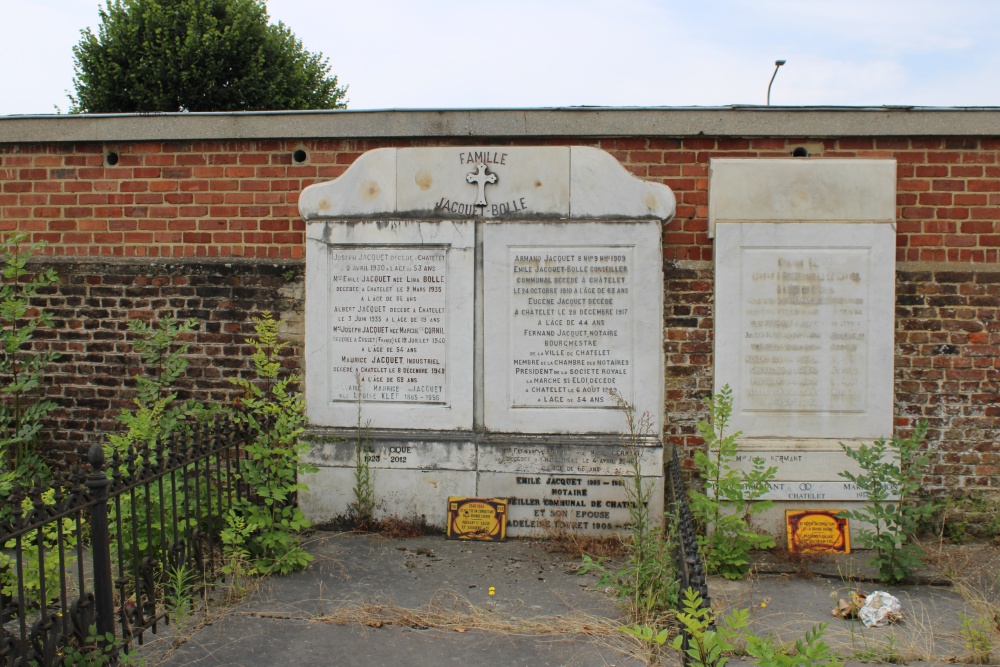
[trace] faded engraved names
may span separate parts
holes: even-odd
[[[748,411],[839,412],[864,411],[867,395],[869,304],[866,297],[868,290],[868,252],[863,249],[752,249],[743,250],[742,273],[743,304],[741,341],[742,409]]]
[[[364,402],[446,403],[448,399],[447,372],[447,292],[446,283],[447,249],[443,247],[366,246],[362,247],[335,247],[330,250],[330,343],[333,347],[330,388],[332,400],[356,401],[359,376]]]
[[[631,285],[633,250],[627,247],[509,247],[507,261],[510,295],[510,398],[512,407],[612,407],[609,390],[617,390],[627,400],[631,401],[633,319]]]

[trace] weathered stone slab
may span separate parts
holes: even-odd
[[[484,444],[479,446],[477,468],[481,471],[523,473],[612,475],[625,476],[632,474],[633,457],[637,456],[641,474],[647,476],[661,475],[663,467],[663,449],[659,445],[630,448],[619,445],[590,445],[582,444],[540,445],[513,443],[509,444]]]
[[[837,441],[829,440],[803,440],[785,444],[778,441],[770,441],[762,439],[752,439],[742,442],[733,462],[736,469],[749,470],[755,457],[763,458],[766,467],[777,467],[776,480],[820,480],[835,481],[841,479],[837,473],[845,471],[857,474],[860,470],[855,461],[844,454]],[[855,448],[859,443],[855,441],[843,441]]]
[[[620,477],[583,475],[527,474],[479,472],[478,492],[481,497],[505,497],[510,499],[508,506],[509,520],[507,531],[509,536],[544,536],[559,530],[586,535],[608,534],[627,530],[629,522],[629,502],[625,487],[626,481]],[[644,478],[643,483],[653,488],[649,510],[652,521],[660,522],[663,518],[663,488],[662,477]]]
[[[475,495],[476,475],[474,471],[394,469],[380,469],[375,472],[374,481],[376,505],[376,518],[395,517],[406,520],[424,518],[429,525],[445,526],[448,496],[471,496]],[[315,524],[321,525],[346,516],[350,505],[355,499],[352,491],[355,483],[353,467],[321,467],[318,472],[302,476],[302,481],[310,487],[310,491],[299,494],[299,504],[307,518]]]
[[[716,224],[726,222],[788,222],[793,223],[809,221],[891,223],[895,221],[896,205],[895,190],[896,160],[832,159],[813,160],[799,159],[740,159],[726,158],[710,160],[709,213],[709,234],[714,235]]]
[[[393,438],[380,437],[376,438],[364,437],[362,447],[366,448],[368,463],[372,469],[399,468],[434,470],[474,470],[476,466],[476,446],[473,442],[464,440],[432,441],[415,439],[402,432],[399,437]],[[314,439],[309,452],[303,457],[306,462],[321,466],[354,467],[357,443],[353,437],[347,437],[341,440]]]
[[[728,223],[717,226],[716,249],[716,340],[715,387],[729,384],[734,390],[733,430],[743,430],[744,437],[871,438],[888,435],[892,430],[892,407],[895,232],[890,225]]]
[[[635,179],[609,154],[593,147],[523,147],[499,146],[491,147],[436,147],[384,148],[365,152],[338,180],[306,187],[299,199],[299,211],[306,220],[394,217],[516,219],[669,219],[673,214],[676,202],[672,192],[664,185]]]
[[[344,426],[358,424],[359,399],[363,420],[379,428],[455,429],[472,427],[473,351],[472,347],[474,232],[471,222],[432,223],[415,221],[328,223],[309,226],[307,231],[306,330],[306,393],[308,417],[313,425]]]
[[[487,429],[516,432],[622,432],[625,421],[608,392],[614,390],[640,411],[649,410],[654,432],[659,432],[662,397],[662,281],[659,222],[624,222],[615,224],[571,223],[544,225],[509,223],[484,226],[484,372],[485,392],[484,419]]]

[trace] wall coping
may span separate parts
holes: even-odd
[[[296,139],[325,138],[388,140],[410,138],[528,138],[551,137],[591,138],[610,137],[839,137],[1000,136],[1000,107],[939,108],[935,107],[790,107],[732,106],[711,108],[626,108],[598,107],[498,109],[244,112],[7,116],[0,117],[0,144],[91,142]]]

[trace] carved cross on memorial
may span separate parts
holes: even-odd
[[[497,179],[497,174],[486,174],[487,165],[480,163],[476,172],[467,175],[467,182],[478,184],[478,196],[474,206],[483,207],[487,206],[485,194],[485,185],[496,183]]]

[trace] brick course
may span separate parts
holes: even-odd
[[[306,141],[133,142],[112,146],[100,144],[0,144],[0,231],[22,229],[49,243],[46,253],[57,256],[302,259],[305,224],[297,214],[297,195],[306,185],[338,177],[363,151],[389,144],[382,142],[326,139]],[[636,176],[665,183],[675,191],[678,203],[676,217],[665,229],[664,259],[710,261],[713,249],[707,234],[709,160],[714,157],[787,157],[796,145],[822,147],[809,158],[895,158],[898,162],[897,261],[1000,264],[1000,148],[990,139],[923,138],[753,139],[699,137],[678,139],[638,138],[585,141],[505,142],[513,144],[549,143],[594,145],[609,151]],[[291,154],[300,147],[307,152],[307,162],[296,165]],[[105,155],[113,150],[120,156],[116,166],[106,164]],[[422,141],[420,145],[466,144],[458,141]],[[391,145],[418,145],[412,140]]]

